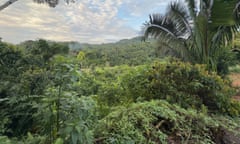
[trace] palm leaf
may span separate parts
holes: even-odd
[[[150,37],[158,38],[162,36],[164,36],[170,38],[176,39],[177,38],[175,34],[172,30],[171,28],[175,28],[174,27],[171,22],[170,24],[166,17],[161,16],[163,15],[158,14],[154,14],[149,16],[150,20],[149,22],[144,24],[144,36],[145,38]]]
[[[188,12],[186,8],[182,3],[174,2],[170,5],[170,8],[166,15],[174,22],[177,30],[178,31],[177,34],[178,37],[181,38],[188,39],[192,32],[189,22],[191,19],[188,14]]]
[[[194,18],[196,14],[195,8],[195,4],[194,0],[185,0],[185,1],[187,5],[188,11],[191,18]]]
[[[211,19],[212,23],[211,24],[212,27],[218,27],[219,25],[224,26],[232,26],[236,24],[237,20],[235,16],[234,15],[234,11],[237,10],[238,5],[237,7],[238,0],[227,0],[229,1],[223,0],[215,0],[212,8]]]

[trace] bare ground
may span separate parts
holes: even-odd
[[[229,77],[232,81],[232,86],[237,89],[238,92],[236,93],[237,94],[232,97],[234,100],[240,101],[240,73],[233,73],[229,75]]]

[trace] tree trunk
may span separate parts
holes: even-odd
[[[6,8],[10,5],[19,0],[8,0],[8,1],[1,5],[0,6],[0,11],[1,11]]]

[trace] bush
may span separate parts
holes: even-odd
[[[123,75],[121,78],[121,84],[120,84],[123,88],[124,89],[124,93],[127,97],[127,98],[132,100],[134,102],[139,101],[146,100],[146,97],[150,98],[151,97],[149,91],[150,85],[150,81],[148,80],[149,76],[149,71],[151,67],[147,65],[140,65],[142,66],[133,67],[130,69],[129,69],[127,73],[123,74]]]
[[[191,107],[200,110],[202,106],[206,106],[211,112],[219,112],[224,113],[228,112],[230,105],[230,98],[234,92],[230,85],[230,81],[222,78],[215,73],[211,73],[207,71],[203,65],[192,65],[189,63],[185,63],[178,61],[172,61],[165,63],[156,63],[151,67],[148,66],[136,69],[132,72],[122,78],[123,80],[122,82],[125,87],[128,97],[133,98],[133,101],[144,100],[160,99],[164,99],[171,103],[175,103],[185,108]]]
[[[229,67],[229,71],[233,73],[240,73],[240,65],[239,64]]]
[[[131,79],[128,79],[131,74],[137,73],[137,71],[138,67],[132,67],[124,65],[120,66],[110,67],[99,68],[95,68],[95,70],[91,71],[92,72],[87,74],[90,75],[96,84],[98,84],[98,90],[93,94],[98,95],[98,101],[102,104],[106,104],[104,105],[111,106],[124,105],[132,102],[132,94],[130,95],[129,96],[128,85],[125,83]],[[128,77],[125,76],[127,75]]]
[[[16,138],[11,138],[11,139],[6,136],[0,136],[0,144],[46,144],[46,137],[37,135],[33,135],[30,133],[28,133],[26,137],[22,137],[21,140]]]
[[[100,121],[95,132],[95,141],[100,144],[117,143],[121,144],[130,143],[134,144],[157,143],[161,143],[165,144],[170,143],[214,143],[217,138],[214,133],[218,133],[221,126],[223,126],[220,121],[215,120],[209,117],[202,113],[198,113],[196,110],[190,109],[187,110],[179,107],[180,106],[169,104],[168,102],[161,100],[149,101],[151,102],[137,103],[132,105],[128,108],[119,108],[111,113],[106,117]],[[225,126],[228,127],[229,125]]]
[[[224,76],[228,74],[229,74],[230,70],[229,67],[232,66],[236,65],[238,62],[237,58],[237,54],[230,49],[232,48],[226,47],[220,47],[220,54],[219,52],[216,56],[215,54],[216,60],[216,68],[218,75]]]
[[[231,102],[230,106],[228,110],[228,113],[232,116],[240,116],[240,102],[236,100],[231,100]]]
[[[225,113],[230,106],[230,99],[233,93],[233,89],[232,89],[228,80],[223,79],[215,73],[211,73],[205,70],[204,66],[200,65],[192,65],[188,63],[185,63],[177,61],[172,61],[171,63],[165,64],[155,64],[150,72],[151,78],[151,92],[153,93],[153,97],[156,98],[166,99],[172,103],[176,103],[184,107],[191,107],[199,109],[203,105],[207,106],[209,110],[214,111],[224,112]]]
[[[234,91],[230,85],[230,81],[222,78],[215,73],[211,73],[206,70],[205,66],[201,65],[192,65],[189,63],[184,63],[179,61],[171,60],[172,61],[157,62],[152,65],[145,65],[133,67],[124,66],[112,67],[114,68],[96,69],[93,73],[95,82],[99,85],[96,93],[95,94],[99,96],[98,98],[101,103],[104,103],[109,106],[126,105],[132,102],[147,101],[154,99],[164,99],[171,103],[177,104],[184,108],[194,108],[201,110],[203,106],[208,108],[210,112],[218,112],[230,114],[231,104],[230,99]]]
[[[39,130],[41,130],[39,133],[43,135],[46,135],[47,141],[46,143],[52,143],[57,140],[59,141],[62,140],[66,143],[83,144],[81,143],[87,144],[91,144],[93,140],[93,131],[95,124],[97,120],[97,109],[96,111],[97,106],[95,100],[91,97],[85,97],[83,96],[79,98],[74,93],[70,92],[62,92],[62,97],[59,99],[60,105],[58,109],[56,101],[58,97],[53,96],[49,99],[49,95],[42,99],[41,106],[39,106],[39,113],[37,119],[40,125],[36,125]],[[53,94],[55,93],[50,93]]]

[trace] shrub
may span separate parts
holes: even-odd
[[[229,67],[229,71],[233,73],[240,73],[240,65],[239,64]]]
[[[96,110],[97,106],[96,103],[92,97],[77,97],[75,93],[71,92],[66,92],[62,92],[60,99],[53,95],[50,99],[49,95],[43,98],[41,104],[38,108],[39,110],[38,116],[36,119],[40,124],[35,126],[41,131],[39,133],[47,136],[47,143],[52,143],[57,140],[59,141],[62,140],[66,143],[83,144],[81,143],[87,144],[91,144],[93,140],[93,129],[97,120],[97,114]],[[58,100],[61,106],[57,107],[57,102]],[[49,94],[54,94],[53,89]]]
[[[147,97],[145,96],[150,97],[149,89],[150,85],[148,78],[149,77],[149,73],[150,66],[144,65],[140,65],[142,66],[133,67],[130,69],[129,69],[127,73],[123,74],[123,75],[121,78],[121,84],[120,84],[123,88],[124,90],[124,94],[128,97],[126,98],[130,99],[135,102],[144,100]]]
[[[91,74],[93,75],[94,79],[99,85],[98,90],[96,94],[97,95],[99,96],[99,101],[101,101],[101,103],[105,103],[109,106],[128,105],[128,104],[133,102],[145,100],[145,98],[150,96],[149,89],[150,85],[150,81],[148,80],[149,76],[149,71],[151,67],[148,65],[130,66],[123,65],[119,66],[111,67],[100,68],[96,68]]]
[[[45,144],[46,142],[46,137],[37,135],[33,135],[30,133],[28,133],[26,137],[23,137],[20,139],[15,138],[11,138],[11,139],[6,136],[0,136],[0,144]]]
[[[228,110],[228,113],[232,116],[240,116],[240,102],[236,100],[231,100],[231,102],[230,106]]]
[[[200,65],[192,65],[189,63],[185,63],[177,61],[173,61],[167,64],[160,64],[156,63],[153,67],[150,72],[151,78],[151,91],[153,94],[154,98],[166,99],[170,102],[177,103],[183,107],[193,107],[199,109],[202,104],[208,107],[208,109],[212,111],[227,112],[227,110],[230,106],[230,98],[233,94],[233,90],[230,86],[230,82],[223,79],[215,73],[211,73],[205,70],[204,66]]]
[[[95,141],[100,144],[117,143],[122,144],[129,143],[134,144],[157,143],[161,143],[165,144],[170,143],[213,143],[217,139],[213,133],[218,133],[220,128],[222,126],[221,122],[213,119],[209,117],[202,113],[198,113],[196,110],[190,109],[186,110],[176,105],[170,104],[168,102],[161,100],[156,100],[154,101],[139,103],[134,104],[127,108],[119,108],[111,113],[106,117],[100,121],[96,129],[95,134]]]
[[[144,100],[160,99],[164,99],[171,103],[175,103],[185,108],[192,107],[200,110],[204,104],[211,112],[217,112],[226,113],[230,106],[230,98],[233,94],[233,90],[230,85],[230,81],[222,78],[215,73],[211,73],[207,71],[203,65],[192,65],[189,63],[185,63],[178,61],[174,60],[166,63],[155,63],[152,67],[148,66],[136,69],[132,72],[122,78],[122,85],[125,86],[126,91],[129,96],[127,97],[133,98],[133,101]]]

